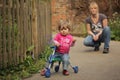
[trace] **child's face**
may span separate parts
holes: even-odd
[[[69,29],[67,28],[62,28],[64,29],[60,29],[60,33],[63,35],[65,35],[69,34]]]

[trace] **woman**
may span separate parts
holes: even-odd
[[[109,49],[110,37],[110,28],[108,26],[108,22],[107,17],[103,14],[99,13],[99,11],[98,4],[95,2],[91,2],[89,8],[90,12],[90,16],[86,19],[86,23],[87,31],[89,35],[85,38],[84,43],[85,46],[95,47],[94,50],[95,51],[99,51],[99,48],[101,44],[101,42],[104,42],[104,48],[103,53],[109,53]]]

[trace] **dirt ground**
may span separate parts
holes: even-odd
[[[77,37],[76,36],[77,41],[74,47],[71,47],[70,56],[70,61],[73,66],[77,66],[79,67],[79,71],[76,75],[74,72],[72,68],[70,67],[69,66],[69,71],[70,75],[68,76],[64,76],[62,73],[62,66],[57,74],[56,72],[55,74],[54,70],[51,69],[51,73],[52,73],[50,78],[45,78],[45,77],[40,75],[40,73],[35,74],[31,77],[23,80],[120,80],[120,51],[119,53],[120,46],[120,42],[115,41],[111,41],[110,44],[110,50],[109,54],[104,54],[102,53],[103,49],[103,43],[100,47],[100,51],[96,52],[93,51],[93,48],[89,47],[85,47],[83,44],[83,38]]]

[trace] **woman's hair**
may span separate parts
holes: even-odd
[[[68,22],[64,21],[65,22],[59,23],[58,28],[59,32],[61,29],[69,29],[70,31],[70,26]]]
[[[96,2],[92,1],[91,3],[90,1],[89,9],[94,7],[98,9],[99,9],[98,4]]]

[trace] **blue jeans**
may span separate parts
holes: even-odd
[[[84,40],[84,45],[87,46],[91,47],[95,47],[96,44],[99,43],[103,42],[104,44],[104,48],[109,48],[110,38],[111,40],[110,35],[110,28],[108,27],[106,27],[104,28],[102,33],[97,41],[94,41],[92,36],[90,35],[87,36]]]
[[[68,68],[69,63],[70,65],[69,58],[70,58],[68,53],[64,54],[58,53],[56,51],[56,55],[60,56],[62,60],[63,68],[63,70],[67,70]]]
[[[70,65],[69,58],[70,58],[68,53],[63,54],[56,52],[55,53],[56,56],[61,58],[62,59],[63,69],[63,70],[67,70],[68,68],[69,63]],[[46,63],[46,68],[50,67],[49,66],[49,62]]]

